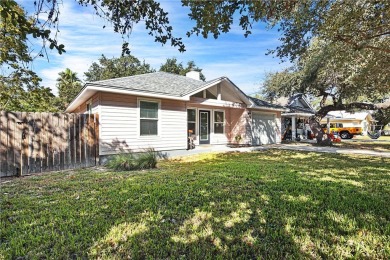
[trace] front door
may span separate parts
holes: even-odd
[[[210,144],[210,111],[208,111],[200,110],[199,113],[199,138],[199,143],[202,144]]]

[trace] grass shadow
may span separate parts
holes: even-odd
[[[59,174],[18,180],[2,187],[0,251],[6,257],[15,258],[19,256],[30,258],[42,257],[61,258],[233,258],[344,258],[349,257],[366,258],[386,258],[389,254],[389,230],[390,209],[387,203],[390,198],[390,159],[271,150],[263,152],[221,154],[198,157],[199,160],[161,161],[159,169],[153,171],[115,172],[85,170],[63,175]]]

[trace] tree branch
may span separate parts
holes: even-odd
[[[325,106],[320,108],[320,110],[316,112],[315,116],[323,118],[324,117],[329,113],[327,112],[342,110],[350,110],[354,109],[369,110],[385,110],[390,109],[390,99],[385,102],[376,104],[363,102],[355,102],[347,104],[338,103],[331,105]]]
[[[335,38],[337,40],[339,40],[350,45],[352,45],[357,49],[364,48],[376,50],[385,52],[386,53],[390,53],[390,49],[377,47],[370,45],[361,45],[349,39],[348,39],[341,35],[336,35]]]

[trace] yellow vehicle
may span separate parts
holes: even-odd
[[[349,139],[353,138],[354,135],[361,135],[362,133],[362,128],[360,127],[344,127],[342,123],[330,123],[330,133],[338,133],[341,138],[344,139]],[[327,131],[327,124],[321,124],[321,126],[324,132],[326,133]]]

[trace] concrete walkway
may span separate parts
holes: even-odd
[[[201,146],[196,146],[196,148],[191,150],[181,150],[167,151],[162,153],[167,156],[169,157],[167,158],[175,158],[194,155],[204,153],[216,153],[221,152],[219,153],[228,152],[249,152],[257,150],[266,150],[270,148],[271,147],[266,146],[250,147],[242,147],[232,148],[225,145],[203,145]]]
[[[374,156],[385,157],[390,158],[390,152],[386,152],[376,151],[364,149],[351,149],[347,148],[329,147],[314,146],[306,144],[282,144],[277,147],[274,147],[274,148],[286,150],[304,151],[311,152],[333,153],[344,154],[354,154],[361,155]]]
[[[290,144],[281,144],[261,146],[249,147],[240,147],[234,148],[223,145],[212,145],[198,146],[194,149],[190,150],[177,150],[173,151],[163,152],[163,154],[169,158],[175,158],[189,156],[203,153],[234,152],[241,152],[262,151],[270,149],[292,150],[297,151],[316,152],[329,153],[348,154],[352,154],[383,157],[390,158],[390,152],[382,152],[370,150],[360,149],[353,149],[333,147],[325,147],[315,146],[305,143],[294,143]]]

